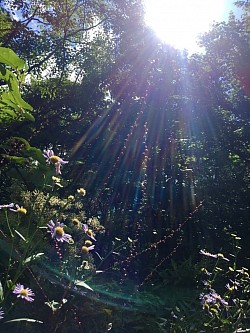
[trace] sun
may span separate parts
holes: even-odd
[[[194,52],[198,50],[197,41],[198,35],[206,31],[208,31],[214,21],[220,21],[224,16],[227,0],[144,0],[145,12],[145,23],[152,28],[160,39],[169,44],[179,49],[186,49],[190,52]]]

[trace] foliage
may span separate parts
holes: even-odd
[[[203,311],[196,307],[196,311],[200,312],[199,315],[191,316],[191,321],[189,312],[181,310],[175,311],[175,316],[173,321],[170,325],[173,333],[176,329],[179,332],[188,332],[191,330],[194,332],[214,332],[219,331],[224,332],[247,332],[249,325],[249,312],[250,314],[249,302],[250,282],[248,268],[238,266],[237,259],[240,248],[239,244],[240,238],[235,234],[230,235],[233,242],[234,252],[226,257],[222,253],[212,254],[201,249],[200,253],[208,258],[204,266],[201,270],[200,278],[202,278],[203,287],[200,293],[200,300]],[[189,309],[190,313],[193,311]]]
[[[249,74],[249,6],[247,1],[236,1],[245,11],[239,20],[230,14],[228,22],[217,23],[199,40],[205,49],[205,53],[189,55],[160,42],[143,22],[142,1],[60,1],[43,1],[7,0],[0,13],[0,52],[1,97],[0,101],[1,177],[1,278],[0,299],[4,313],[4,326],[13,331],[18,317],[23,330],[68,331],[70,322],[72,332],[128,331],[141,332],[176,332],[247,331],[249,306],[249,280],[246,268],[249,264],[249,213]],[[29,304],[23,299],[13,306],[13,290],[19,282],[35,291],[35,301]],[[232,253],[229,239],[225,232],[241,238],[242,252]],[[202,250],[208,261],[201,261],[198,253],[201,248],[209,248],[213,254]],[[85,239],[96,244],[94,249],[83,250]],[[59,227],[64,240],[50,232]],[[89,251],[84,261],[82,251]],[[205,277],[206,285],[199,283]],[[54,320],[46,321],[52,314]],[[199,273],[202,266],[202,278]]]
[[[21,120],[26,119],[34,121],[34,117],[28,112],[32,111],[32,107],[22,99],[19,89],[24,80],[25,76],[25,62],[18,57],[12,50],[0,46],[0,78],[4,83],[1,89],[0,110],[0,123],[9,121],[9,119]],[[10,68],[16,72],[16,74],[12,71],[7,68]]]

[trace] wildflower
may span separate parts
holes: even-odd
[[[0,209],[9,208],[13,208],[14,207],[14,203],[9,203],[11,204],[1,205],[0,204]]]
[[[56,172],[56,174],[61,174],[61,169],[60,171],[61,165],[69,163],[67,162],[69,161],[64,161],[63,159],[56,155],[55,155],[53,150],[49,149],[48,150],[44,150],[44,154],[43,155],[46,159],[47,163],[51,163],[54,164]]]
[[[61,188],[64,186],[61,184],[61,179],[57,177],[53,176],[52,177],[53,185],[55,185]]]
[[[94,249],[95,245],[92,245],[88,247],[89,246],[83,245],[81,249],[83,250],[81,251],[85,254],[86,254],[90,253],[88,252]]]
[[[74,200],[74,196],[73,195],[69,195],[68,198],[69,201],[73,201]]]
[[[203,309],[208,308],[211,306],[216,306],[218,309],[220,305],[227,306],[228,304],[219,294],[215,292],[212,288],[208,294],[203,294],[205,293],[200,294],[201,304],[202,302],[203,308]]]
[[[3,317],[4,313],[2,310],[2,308],[0,308],[0,319],[1,319],[5,318]]]
[[[90,229],[89,229],[87,224],[83,224],[83,229],[86,234],[93,240],[96,241],[95,236],[94,238],[93,231]]]
[[[229,282],[228,284],[227,282],[226,287],[230,293],[231,292],[235,289],[235,287],[234,286],[230,286]],[[236,289],[237,289],[238,288],[236,288]]]
[[[21,284],[17,284],[13,292],[15,294],[17,294],[17,297],[20,297],[28,301],[29,302],[35,301],[34,300],[32,297],[29,296],[35,296],[35,295],[32,291],[32,290],[28,288],[23,288],[25,287]]]
[[[64,241],[70,243],[72,238],[71,235],[68,234],[64,232],[64,224],[57,221],[55,224],[52,219],[51,219],[47,225],[51,234],[52,238],[55,238],[57,241],[64,242]]]
[[[81,222],[76,218],[75,217],[72,221],[72,222],[76,227],[80,228],[81,224]]]
[[[93,244],[92,241],[88,240],[86,240],[85,243],[86,246],[91,246]]]
[[[77,189],[77,191],[81,196],[85,196],[86,194],[86,190],[83,188],[79,188],[81,189]]]
[[[10,208],[11,211],[16,212],[22,214],[26,214],[27,212],[28,211],[24,208],[23,207],[22,205],[21,208],[18,204],[14,205],[16,206],[16,209],[14,209]]]

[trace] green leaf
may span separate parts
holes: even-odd
[[[33,115],[28,112],[24,112],[23,114],[24,118],[25,118],[33,122],[35,121],[35,119]]]
[[[16,117],[17,115],[13,110],[9,109],[5,109],[4,112],[4,114],[7,114],[11,116],[12,117]]]
[[[27,154],[30,158],[31,157],[36,160],[42,164],[46,164],[46,161],[43,155],[43,153],[40,149],[33,147],[31,147],[31,148],[27,150]]]
[[[6,155],[8,154],[2,154],[2,156],[16,163],[22,164],[27,163],[27,158],[20,157],[16,156]]]
[[[43,155],[43,152],[39,149],[30,145],[28,141],[23,138],[19,137],[13,137],[12,140],[16,140],[21,141],[24,145],[25,146],[24,148],[23,155],[26,157],[20,157],[8,155],[1,155],[3,156],[10,159],[14,161],[14,162],[21,163],[27,162],[27,157],[30,157],[42,164],[45,165],[46,163],[46,161]]]
[[[6,325],[6,323],[17,322],[23,321],[37,323],[42,323],[44,322],[35,319],[25,318],[19,318],[15,319],[4,322]]]
[[[25,139],[21,137],[14,137],[11,139],[18,140],[24,143],[26,149],[29,150],[31,147],[28,141]]]
[[[9,92],[8,91],[4,91],[6,92],[3,92],[1,97],[0,104],[3,104],[3,107],[7,105],[15,109],[17,108],[16,104],[9,98],[11,97]]]
[[[10,289],[10,290],[14,289],[15,285],[12,281],[13,280],[7,280],[6,284],[8,289]]]
[[[77,280],[75,280],[75,285],[77,286],[81,286],[92,291],[94,290],[87,284],[83,281]]]
[[[11,79],[10,82],[10,92],[12,101],[13,101],[19,106],[23,108],[31,111],[33,110],[32,106],[23,100],[20,93],[18,85],[17,85],[15,80]]]
[[[15,69],[23,69],[25,65],[25,62],[21,59],[19,58],[15,52],[8,48],[0,47],[0,62],[10,66]]]

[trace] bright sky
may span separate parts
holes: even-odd
[[[144,0],[146,13],[145,18],[146,23],[155,31],[159,38],[179,49],[186,49],[191,53],[200,51],[200,48],[196,45],[197,36],[203,32],[208,31],[214,21],[220,22],[223,21],[227,21],[230,10],[235,10],[233,3],[236,0]]]

